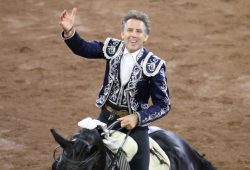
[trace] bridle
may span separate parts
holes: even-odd
[[[96,159],[100,157],[101,156],[100,151],[96,151],[92,154],[86,159],[81,161],[71,160],[73,159],[68,158],[64,151],[63,152],[58,159],[57,157],[56,159],[56,151],[60,148],[62,147],[58,146],[57,146],[54,151],[54,152],[53,156],[55,161],[59,163],[59,162],[63,162],[68,166],[66,167],[71,167],[73,169],[88,167],[89,163],[94,159]]]
[[[90,164],[92,160],[96,160],[101,157],[101,151],[97,150],[85,159],[81,161],[75,160],[74,161],[74,157],[75,153],[73,149],[73,160],[72,158],[68,158],[66,153],[64,149],[59,145],[54,150],[53,157],[55,162],[57,162],[57,167],[60,165],[62,165],[64,168],[66,165],[66,169],[76,170],[80,170],[81,167],[82,169],[91,166],[88,164]],[[114,158],[111,159],[111,163],[108,167],[108,169],[113,169],[114,165],[117,163],[117,158],[121,151],[121,147],[120,147],[116,155],[115,153]],[[59,149],[61,148],[63,149],[62,154],[58,157],[56,157],[56,153],[58,149]],[[113,128],[119,121],[115,121],[117,122],[113,122],[108,128],[109,130]],[[122,145],[123,145],[126,139],[130,133],[132,131],[130,131],[127,133]],[[64,163],[65,164],[60,164],[62,163]],[[81,138],[80,141],[82,141]]]

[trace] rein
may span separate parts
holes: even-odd
[[[118,149],[117,153],[115,153],[110,165],[108,166],[108,170],[112,170],[115,169],[117,163],[120,163],[120,165],[119,169],[122,170],[130,170],[130,166],[126,163],[129,163],[127,162],[125,156],[122,161],[121,163],[118,159],[119,159],[119,157],[123,156],[121,155],[122,153],[122,148],[127,139],[131,132],[131,130],[129,130],[126,134],[125,138],[124,138],[122,143],[120,147]],[[121,121],[116,121],[114,122],[106,129],[110,130]],[[117,130],[123,129],[121,128]]]

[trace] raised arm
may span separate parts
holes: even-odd
[[[62,35],[63,38],[68,47],[72,50],[73,53],[80,56],[91,59],[100,58],[104,58],[103,51],[102,52],[103,43],[98,41],[87,41],[80,37],[75,30],[75,26],[74,28],[75,23],[75,19],[77,11],[77,8],[73,8],[70,14],[69,12],[68,14],[67,10],[63,10],[59,18],[59,23],[63,30]]]

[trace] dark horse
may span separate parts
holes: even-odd
[[[55,161],[52,166],[52,170],[104,170],[108,169],[108,163],[106,158],[108,150],[107,149],[102,141],[102,138],[100,134],[100,128],[96,127],[98,128],[92,130],[86,129],[82,129],[69,140],[65,139],[61,136],[53,129],[51,131],[57,143],[59,143],[63,150],[62,154],[57,158],[55,158]],[[202,156],[194,149],[182,138],[174,132],[164,130],[160,128],[151,126],[149,132],[149,136],[153,138],[162,148],[169,158],[170,162],[170,170],[215,170],[212,164]]]

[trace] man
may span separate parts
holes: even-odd
[[[102,88],[96,101],[96,106],[101,109],[99,119],[109,125],[118,119],[121,127],[131,131],[130,135],[138,144],[138,152],[132,160],[130,164],[132,170],[147,170],[149,163],[149,153],[148,124],[153,121],[160,118],[165,115],[170,111],[170,102],[166,74],[166,67],[165,62],[143,47],[149,36],[150,30],[149,20],[147,15],[141,12],[133,10],[128,12],[122,19],[121,30],[121,40],[113,38],[107,38],[104,43],[97,41],[86,41],[79,36],[75,30],[74,25],[77,10],[75,7],[69,15],[65,9],[60,16],[60,24],[63,29],[62,37],[70,49],[77,55],[87,58],[105,59],[107,61],[104,79]],[[152,105],[148,106],[148,101],[151,96],[152,101]]]

